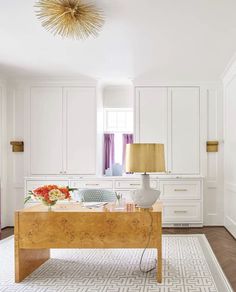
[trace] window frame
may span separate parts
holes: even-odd
[[[104,133],[122,133],[133,134],[134,132],[134,112],[133,108],[104,108],[103,111],[103,129]],[[125,128],[121,130],[122,129],[117,130],[113,129],[113,130],[108,128],[108,113],[110,112],[117,112],[132,113],[133,115],[133,128],[130,132],[130,130],[125,130]]]

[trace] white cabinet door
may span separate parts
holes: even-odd
[[[58,87],[31,87],[30,104],[30,162],[31,174],[57,174],[61,173],[63,168],[62,157],[62,116],[62,103],[63,99],[62,94],[62,88]]]
[[[170,89],[171,99],[171,135],[171,162],[172,164],[171,169],[172,173],[185,174],[200,174],[200,105],[200,92],[198,87],[177,87]]]
[[[66,106],[66,158],[65,156],[66,164],[65,169],[67,174],[96,174],[96,155],[95,157],[96,149],[96,97],[95,88],[89,87],[72,87],[64,89]]]
[[[136,142],[143,143],[161,143],[165,144],[166,167],[167,165],[167,146],[168,124],[168,107],[167,94],[168,92],[166,87],[145,87],[141,88],[136,88],[136,105],[138,110],[136,112]]]

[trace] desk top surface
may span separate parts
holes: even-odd
[[[127,204],[122,207],[120,207],[113,203],[108,203],[100,207],[91,208],[89,207],[84,207],[82,203],[65,203],[61,204],[59,203],[55,205],[52,207],[52,211],[48,211],[48,207],[43,205],[44,204],[37,204],[34,206],[24,209],[18,211],[21,212],[25,213],[34,212],[46,212],[50,213],[57,212],[74,212],[101,213],[106,212],[117,213],[115,212],[131,213],[144,212],[148,210],[148,211],[156,213],[162,212],[162,203],[160,202],[155,203],[152,208],[148,209],[146,209],[136,208],[134,204]]]

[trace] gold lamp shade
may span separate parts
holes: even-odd
[[[144,173],[149,172],[165,172],[165,167],[164,148],[164,144],[150,144],[137,143],[133,144],[127,144],[126,147],[126,172],[140,172]]]

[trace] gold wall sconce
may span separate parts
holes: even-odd
[[[11,140],[10,145],[12,145],[12,152],[24,152],[24,142],[22,141],[12,141]]]
[[[206,146],[207,153],[208,152],[218,152],[218,148],[219,142],[217,141],[207,141]]]

